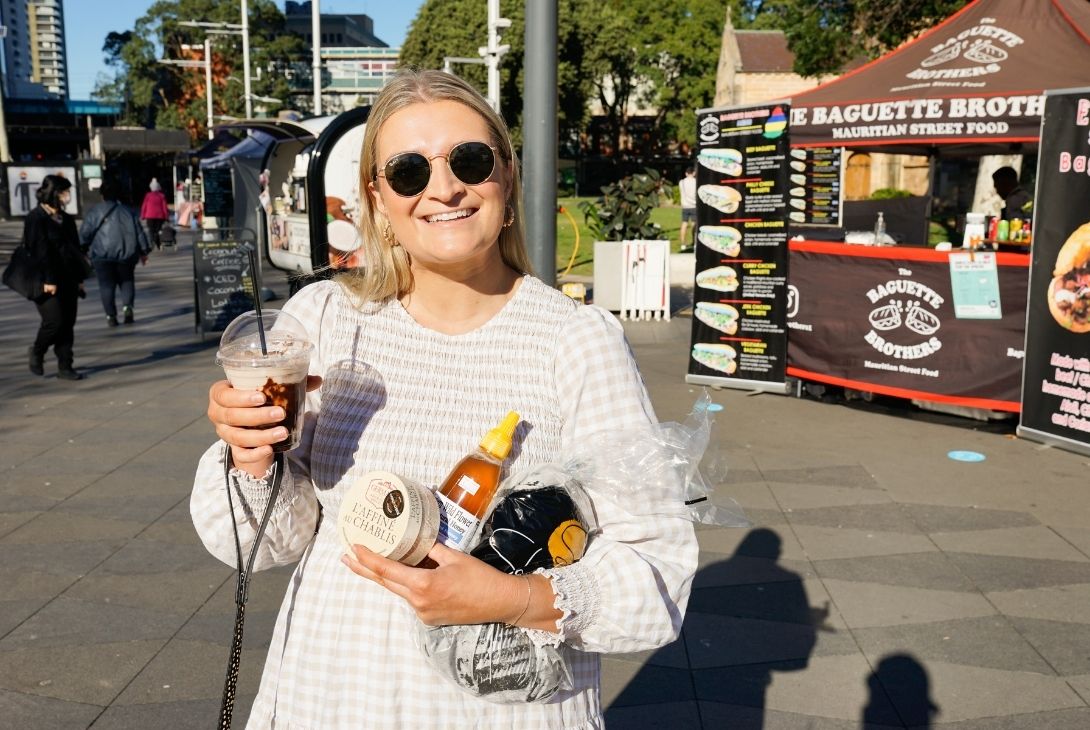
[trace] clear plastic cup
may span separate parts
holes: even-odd
[[[273,445],[274,452],[286,452],[298,446],[301,436],[306,390],[306,383],[313,346],[309,341],[301,323],[293,316],[275,309],[262,309],[260,326],[256,311],[245,312],[229,324],[222,335],[215,362],[223,367],[227,378],[234,388],[261,391],[265,396],[267,406],[282,406],[286,415],[282,421],[260,427],[265,429],[283,426],[290,432],[287,438]],[[265,353],[262,350],[262,330],[264,334]]]

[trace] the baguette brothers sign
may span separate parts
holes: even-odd
[[[996,145],[1037,144],[1046,90],[1085,86],[1090,62],[1090,0],[976,0],[916,39],[882,57],[817,88],[791,97],[791,138],[793,146],[858,146],[897,151],[915,146],[960,145],[977,149]]]

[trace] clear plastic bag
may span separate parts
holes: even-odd
[[[546,464],[506,479],[469,552],[504,572],[517,575],[570,564],[580,558],[599,530],[594,517],[593,496],[624,502],[634,514],[683,516],[696,523],[743,527],[749,525],[740,507],[732,499],[712,498],[711,484],[725,477],[725,461],[707,453],[714,410],[707,392],[702,392],[685,423],[668,422],[640,429],[600,434],[577,450],[564,465]],[[536,644],[528,631],[501,623],[431,627],[419,624],[418,641],[429,661],[441,674],[472,695],[497,703],[544,702],[560,691],[572,689],[572,675],[562,647]]]

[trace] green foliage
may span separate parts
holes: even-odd
[[[202,59],[203,50],[189,54],[182,46],[203,44],[204,31],[179,25],[184,21],[239,24],[239,3],[216,0],[156,0],[130,30],[110,32],[104,41],[103,54],[114,76],[100,75],[92,94],[94,98],[122,103],[123,107],[121,123],[150,127],[189,129],[195,141],[205,136],[206,114],[203,69],[160,64],[159,59]],[[289,103],[290,85],[286,77],[293,63],[305,62],[303,41],[285,32],[285,18],[273,0],[250,0],[248,5],[252,75],[251,91],[253,95],[279,98]],[[245,107],[242,60],[242,38],[237,35],[215,35],[213,43],[214,82],[212,92],[215,115],[243,117]]]
[[[912,192],[903,189],[891,188],[881,188],[874,191],[869,198],[872,200],[880,200],[904,198],[912,197]]]
[[[943,20],[967,4],[969,0],[741,0],[742,22],[761,28],[780,28],[784,30],[789,47],[795,55],[794,71],[804,76],[816,76],[839,72],[849,62],[862,58],[876,58]]]
[[[584,214],[586,224],[597,240],[612,241],[635,240],[649,240],[661,238],[663,231],[659,224],[650,218],[664,196],[670,196],[672,187],[656,170],[648,169],[641,173],[634,174],[602,188],[602,197],[594,201],[585,200],[578,205]]]

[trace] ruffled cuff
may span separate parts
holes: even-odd
[[[251,517],[261,512],[268,503],[272,490],[273,474],[276,467],[274,462],[262,477],[256,477],[244,470],[234,467],[229,470],[231,480]],[[273,507],[273,515],[288,508],[294,500],[294,488],[290,470],[285,459],[283,479],[276,503]]]
[[[555,646],[579,637],[598,617],[600,605],[600,589],[590,567],[578,562],[566,567],[536,571],[549,579],[556,597],[554,605],[563,614],[556,624],[560,632],[556,633],[535,629],[527,629],[528,635],[536,646]]]

